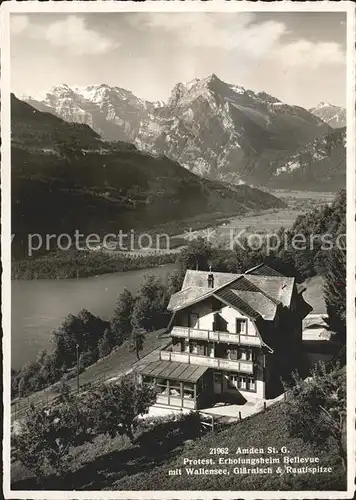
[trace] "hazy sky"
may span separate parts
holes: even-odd
[[[166,100],[175,84],[215,73],[221,80],[258,91],[265,91],[288,103],[311,107],[322,101],[345,106],[346,94],[346,15],[342,13],[225,13],[141,13],[80,14],[11,14],[12,91],[17,95],[27,94],[34,95],[56,84],[83,85],[102,83],[119,86],[130,90],[139,97],[155,100]]]

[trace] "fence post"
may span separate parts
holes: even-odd
[[[243,420],[242,419],[241,411],[239,411],[239,421]]]
[[[264,401],[264,411],[266,411],[266,401]]]

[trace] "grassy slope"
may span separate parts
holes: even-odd
[[[288,437],[283,410],[283,402],[264,412],[215,433],[210,433],[199,439],[173,445],[171,440],[165,440],[162,435],[162,442],[143,449],[129,444],[126,438],[118,437],[113,440],[100,436],[91,444],[86,444],[72,451],[75,457],[73,470],[63,479],[48,478],[40,484],[42,489],[111,490],[246,490],[336,490],[345,488],[345,475],[333,446],[329,446],[324,450],[313,451],[311,447],[300,440]],[[188,476],[184,474],[177,476],[169,476],[167,471],[178,468],[183,468],[183,458],[209,458],[209,448],[214,447],[229,447],[232,458],[237,447],[247,448],[252,446],[260,448],[288,446],[290,456],[309,457],[319,457],[321,466],[333,467],[332,473],[311,475],[307,474],[291,475],[256,475],[252,474],[234,475],[231,470],[236,466],[225,466],[231,471],[229,476]],[[13,489],[37,488],[22,465],[15,463],[12,470]]]
[[[101,359],[96,363],[86,368],[84,372],[80,374],[80,385],[83,386],[86,384],[95,383],[101,380],[108,380],[113,377],[116,377],[131,370],[132,366],[137,360],[135,352],[131,352],[129,348],[129,342],[127,341],[105,357]],[[21,400],[16,407],[16,415],[19,419],[24,415],[29,404],[36,404],[48,401],[58,396],[58,383],[45,390],[39,391]],[[154,350],[164,346],[171,340],[166,336],[162,336],[165,330],[158,330],[158,331],[147,334],[145,338],[143,349],[139,356],[144,357]],[[75,390],[77,382],[75,377],[67,382],[71,389]],[[12,415],[15,416],[15,406],[12,406]]]

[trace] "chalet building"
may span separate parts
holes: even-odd
[[[302,350],[302,320],[312,309],[302,298],[303,288],[297,286],[294,278],[285,276],[265,265],[261,265],[240,274],[187,270],[181,291],[171,296],[168,309],[173,312],[169,328],[172,343],[159,352],[159,360],[144,358],[136,370],[140,382],[154,384],[158,390],[157,403],[177,407],[195,409],[206,407],[218,401],[242,402],[252,396],[265,399],[275,397],[282,389],[281,379],[288,377],[293,369],[298,368]]]

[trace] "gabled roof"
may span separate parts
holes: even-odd
[[[261,316],[269,321],[274,318],[279,303],[289,308],[294,287],[295,279],[290,277],[286,277],[265,265],[251,269],[244,274],[224,273],[209,271],[187,270],[181,291],[171,296],[167,310],[177,311],[212,296],[236,308],[241,312],[254,319]],[[214,288],[207,287],[209,274],[213,274],[214,280]]]

